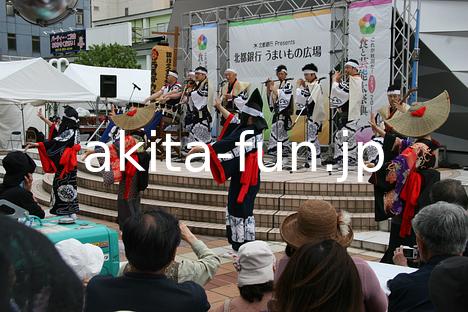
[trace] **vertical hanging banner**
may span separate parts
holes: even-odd
[[[165,83],[166,77],[168,71],[173,69],[173,48],[168,46],[157,45],[152,48],[152,54],[151,77],[151,94],[152,94],[158,91],[163,87]]]
[[[217,26],[216,22],[199,26],[194,26],[191,28],[192,52],[192,70],[199,66],[207,67],[208,73],[208,78],[211,84],[215,86],[217,85],[217,58],[217,47],[218,43]]]
[[[349,34],[348,57],[359,61],[360,65],[360,70],[363,81],[363,103],[367,108],[367,112],[375,111],[387,103],[386,90],[390,81],[390,70],[391,64],[390,60],[391,46],[392,0],[368,0],[351,3],[349,10]]]

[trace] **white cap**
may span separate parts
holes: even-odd
[[[248,285],[253,285],[266,283],[274,280],[274,273],[273,269],[275,258],[269,246],[264,241],[254,241],[244,244],[239,248],[237,264],[238,270],[238,286],[241,287]]]
[[[102,249],[99,247],[88,243],[84,244],[75,239],[68,239],[59,242],[54,245],[64,260],[74,271],[82,281],[87,280],[100,273],[102,269],[104,261],[104,255]]]
[[[178,79],[178,74],[172,71],[168,71],[167,75],[169,76],[173,76],[174,78]]]

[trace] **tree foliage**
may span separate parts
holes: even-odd
[[[124,68],[130,68],[137,69],[141,68],[137,61],[137,52],[130,47],[117,44],[103,44],[99,45],[92,45],[88,51],[82,51],[78,53],[74,63],[85,65],[105,67]]]

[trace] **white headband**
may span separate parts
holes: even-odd
[[[355,68],[358,69],[359,65],[358,63],[351,61],[347,61],[349,62],[346,62],[344,66],[350,66]]]
[[[388,91],[387,94],[388,95],[401,95],[401,94],[400,90],[390,90],[392,91]]]
[[[287,74],[287,70],[283,69],[282,68],[279,72],[278,70],[277,73],[285,72],[283,73]]]
[[[188,71],[188,76],[190,76],[193,75],[191,76],[195,75],[195,72],[191,71],[189,73]]]
[[[178,78],[178,74],[174,73],[176,72],[169,71],[167,75],[170,76],[172,76],[176,78],[177,80]]]
[[[263,119],[263,113],[253,108],[246,105],[245,104],[241,111],[242,112],[247,114],[251,116],[258,117],[262,117]]]
[[[203,74],[207,75],[207,72],[203,70],[199,69],[200,70],[196,70],[195,73],[195,74],[199,73],[197,74]]]
[[[226,69],[224,73],[226,73],[230,72],[236,74],[237,74],[237,71],[231,68],[227,68],[229,69]]]
[[[316,74],[316,71],[312,70],[304,70],[303,73],[306,74]]]

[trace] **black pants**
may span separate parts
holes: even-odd
[[[384,263],[393,264],[393,257],[395,249],[402,245],[412,247],[416,244],[415,232],[411,229],[411,235],[402,239],[399,234],[400,230],[401,224],[391,222],[390,237],[388,247],[385,253],[380,262]]]

